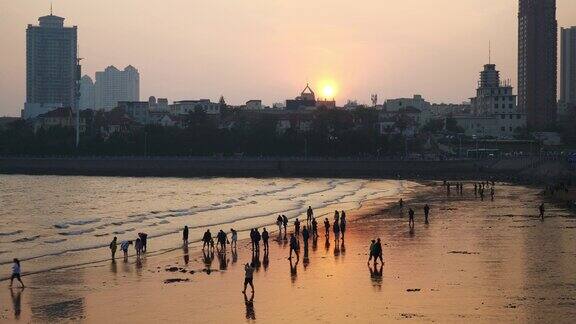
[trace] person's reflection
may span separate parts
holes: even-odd
[[[300,259],[296,259],[296,261],[297,262],[293,263],[293,259],[290,259],[290,265],[291,281],[292,283],[296,283],[295,282],[297,278],[297,267],[299,260]]]
[[[263,264],[262,262],[265,271],[267,271],[269,266],[269,251],[267,250],[266,249],[264,255],[263,260]]]
[[[20,288],[10,288],[11,294],[12,304],[13,302],[14,316],[17,321],[20,317],[21,311],[21,294],[24,289],[24,287]]]
[[[309,252],[308,247],[309,246],[305,245],[304,252],[303,263],[304,269],[306,269],[310,262],[309,261]]]
[[[325,251],[328,252],[330,248],[330,241],[328,236],[326,236],[325,245]]]
[[[236,246],[234,246],[231,250],[232,258],[232,262],[233,264],[237,262],[238,260],[238,255]]]
[[[317,242],[318,244],[318,236],[314,235],[313,234],[312,249],[315,253],[316,251],[318,246]]]
[[[345,244],[344,240],[342,240],[341,247],[340,246],[340,251],[341,255],[344,255],[346,251]]]
[[[136,272],[138,276],[141,276],[142,272],[143,264],[143,259],[139,256],[137,256],[135,265],[136,267]]]
[[[246,293],[243,293],[244,297],[244,300],[246,308],[246,319],[251,320],[256,320],[256,317],[254,305],[254,292],[252,291],[250,299],[249,300]]]
[[[225,253],[218,253],[218,257],[219,267],[220,270],[226,270],[227,268],[228,263],[227,254]]]
[[[253,252],[252,255],[252,267],[254,267],[257,272],[260,270],[261,264],[260,258],[260,254],[256,252]]]
[[[189,248],[187,244],[184,244],[183,247],[183,254],[184,264],[187,265],[188,265],[190,260],[189,253]]]
[[[113,274],[117,274],[118,269],[117,268],[117,264],[115,260],[112,260],[110,266],[110,270]]]
[[[334,252],[334,256],[337,257],[340,255],[340,245],[338,241],[335,242]]]
[[[206,272],[209,274],[211,271],[212,261],[213,263],[214,257],[214,252],[212,251],[207,250],[203,250],[203,260],[205,267]]]
[[[378,263],[374,263],[372,266],[370,263],[368,265],[370,273],[371,280],[374,287],[380,288],[382,287],[383,275],[383,263],[377,264]]]
[[[414,236],[415,232],[414,226],[410,226],[409,236],[410,235],[412,237]]]

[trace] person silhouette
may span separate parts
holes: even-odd
[[[302,232],[302,237],[303,237],[305,253],[307,253],[308,249],[308,241],[310,236],[309,232],[306,225],[305,227],[304,225]]]
[[[409,225],[410,227],[414,227],[414,215],[415,213],[413,209],[411,207],[409,210]]]
[[[296,218],[295,222],[294,220],[295,235],[298,236],[299,236],[300,232],[300,222],[298,218]]]
[[[244,288],[242,292],[244,294],[245,294],[247,286],[250,285],[252,292],[253,295],[254,293],[253,274],[255,270],[255,268],[248,263],[246,263],[244,267],[245,273]]]
[[[314,218],[313,215],[313,210],[311,206],[309,206],[307,210],[307,223],[309,224],[311,223],[313,218]]]
[[[543,220],[544,220],[545,207],[543,202],[539,207],[538,210],[539,208],[539,215],[542,221]]]
[[[328,237],[330,232],[330,224],[328,218],[325,218],[324,222],[325,230],[325,236]]]
[[[183,244],[187,245],[188,244],[189,234],[189,230],[188,226],[185,226],[183,230],[182,236],[183,242]]]
[[[296,255],[297,259],[299,259],[299,247],[298,242],[296,239],[296,238],[293,233],[291,233],[290,238],[290,254],[289,259],[292,259],[292,253],[293,251]]]
[[[424,207],[425,224],[428,224],[429,222],[429,216],[430,208],[428,204],[427,203]]]

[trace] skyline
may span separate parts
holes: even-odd
[[[343,104],[349,99],[367,103],[372,92],[381,98],[410,97],[414,94],[420,94],[430,101],[459,103],[473,96],[480,68],[488,61],[488,41],[492,42],[492,63],[497,65],[503,79],[511,79],[513,87],[517,88],[517,1],[477,0],[462,3],[446,0],[439,0],[432,4],[411,0],[399,4],[392,1],[364,1],[352,4],[321,0],[311,4],[301,0],[285,3],[258,0],[248,5],[238,0],[219,0],[209,4],[193,1],[172,0],[168,6],[148,4],[137,8],[138,1],[128,0],[119,4],[107,0],[96,3],[75,3],[69,0],[54,1],[54,14],[66,18],[65,26],[77,25],[83,73],[91,76],[110,65],[122,66],[133,64],[141,73],[141,101],[152,95],[173,100],[208,98],[216,101],[222,94],[230,104],[241,104],[250,99],[262,99],[267,105],[295,97],[308,81],[317,93],[321,93],[321,83],[333,79],[338,104]],[[8,1],[0,0],[0,40],[6,47],[0,77],[0,115],[18,116],[25,100],[25,29],[28,24],[37,24],[37,18],[49,13],[50,1],[23,1],[15,9]],[[557,16],[559,27],[576,26],[576,2],[567,0],[557,0]],[[407,17],[420,23],[406,25]],[[134,12],[136,16],[127,20],[126,12]],[[237,24],[230,24],[231,17],[239,20]],[[147,19],[162,22],[149,24]],[[246,38],[247,32],[255,37]]]

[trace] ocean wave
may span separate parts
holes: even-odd
[[[53,244],[60,243],[68,240],[66,239],[54,239],[50,240],[45,240],[44,243]]]
[[[80,220],[67,222],[55,224],[53,226],[58,229],[65,229],[70,227],[71,226],[81,226],[94,223],[100,222],[101,218],[94,218],[92,219]]]
[[[65,236],[72,236],[81,235],[87,233],[93,232],[95,230],[91,228],[87,229],[84,229],[72,231],[65,232],[61,232],[58,234]]]
[[[0,237],[3,236],[11,236],[23,233],[23,231],[21,230],[15,230],[17,231],[7,232],[0,232]]]
[[[20,238],[21,239],[14,240],[11,242],[16,243],[30,242],[35,240],[41,237],[39,236],[41,235],[36,235],[36,236]]]

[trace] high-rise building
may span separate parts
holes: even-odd
[[[79,68],[77,58],[77,27],[64,27],[64,18],[52,14],[38,18],[39,26],[29,24],[26,31],[26,101],[23,117],[30,118],[46,112],[55,107],[62,106],[74,106],[77,94],[77,82],[79,78]]]
[[[81,110],[90,109],[95,109],[95,86],[92,79],[89,75],[84,75],[80,81],[80,97],[79,106]]]
[[[576,26],[569,28],[561,28],[561,45],[560,90],[560,100],[562,104],[564,104],[571,109],[576,106]]]
[[[518,29],[518,107],[527,114],[527,123],[530,128],[537,129],[543,129],[555,123],[557,110],[556,104],[557,92],[557,32],[556,9],[556,0],[519,0]]]
[[[107,67],[104,71],[96,72],[95,93],[95,103],[96,109],[104,109],[109,110],[117,107],[119,101],[139,101],[139,73],[137,69],[130,65],[122,71],[113,66]]]

